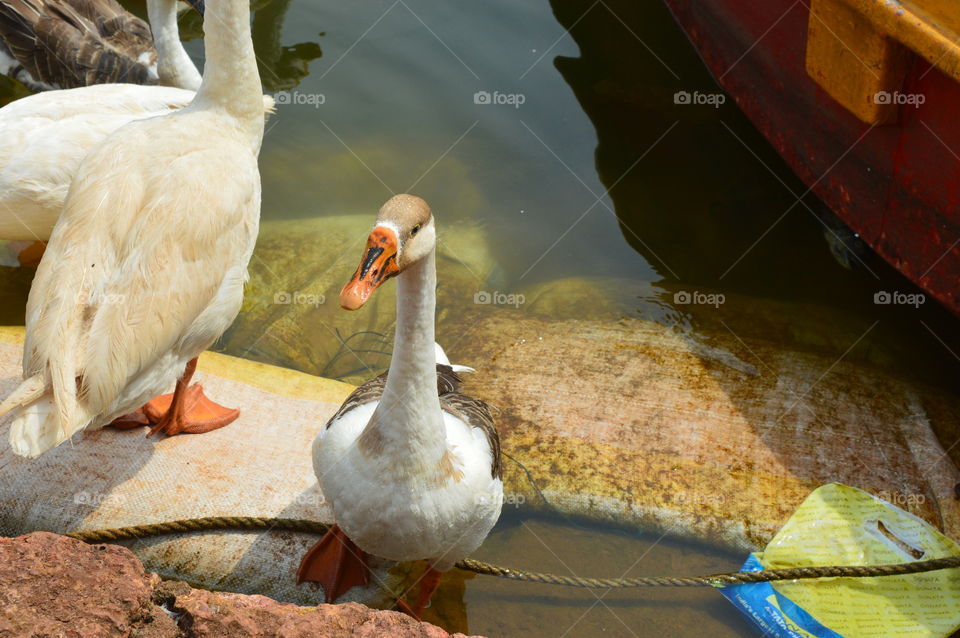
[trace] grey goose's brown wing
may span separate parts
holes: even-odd
[[[330,427],[331,423],[351,409],[375,401],[379,400],[385,386],[389,370],[359,385],[345,400],[337,411],[326,424],[325,428]],[[446,394],[458,392],[461,386],[461,379],[453,370],[451,366],[437,363],[438,393],[442,398]]]
[[[491,476],[498,478],[502,477],[502,462],[499,437],[494,425],[494,421],[490,405],[482,401],[460,393],[461,379],[450,365],[437,364],[438,393],[442,410],[459,418],[471,427],[479,428],[484,434],[490,447],[492,455]],[[349,395],[338,410],[326,424],[325,429],[346,412],[356,407],[379,400],[382,395],[389,370],[360,385]]]
[[[33,73],[35,50],[38,45],[36,28],[38,23],[44,18],[43,5],[39,0],[0,0],[0,38],[3,42],[5,49],[29,72]]]
[[[458,374],[453,369],[450,365],[441,364],[437,364],[438,386],[438,393],[441,397],[449,393],[458,393],[461,389],[462,381]]]
[[[95,25],[100,36],[112,47],[130,59],[139,60],[143,57],[152,62],[156,57],[151,28],[145,21],[127,11],[115,0],[61,0],[76,12]]]
[[[457,417],[470,426],[478,428],[483,432],[491,449],[492,457],[491,475],[496,478],[502,478],[502,463],[499,436],[494,424],[494,421],[490,405],[483,401],[457,392],[450,392],[440,396],[441,409]]]
[[[156,59],[149,28],[143,21],[127,13],[112,0],[1,0],[0,5],[0,36],[11,53],[36,82],[63,88],[74,88],[101,83],[119,82],[154,85],[156,79],[142,59]]]
[[[386,383],[387,371],[359,385],[347,398],[346,398],[337,411],[327,422],[324,429],[328,428],[345,413],[352,409],[379,400]]]

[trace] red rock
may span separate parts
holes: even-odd
[[[288,638],[371,638],[381,636],[392,636],[416,638],[446,638],[448,634],[436,626],[418,622],[407,616],[396,612],[376,611],[357,603],[347,603],[340,605],[321,605],[317,607],[302,607],[289,603],[280,603],[266,597],[198,590],[192,590],[189,594],[177,597],[173,612],[186,614],[180,624],[189,634],[208,638],[231,638],[237,636],[248,636],[252,638],[267,638],[277,636]],[[462,633],[453,636],[462,638]]]
[[[150,601],[155,588],[160,581],[159,577],[146,573],[138,559],[127,549],[112,545],[88,545],[79,541],[44,532],[39,532],[15,538],[0,538],[0,637],[47,636],[69,638],[128,636],[163,638],[180,636],[175,623]]]
[[[303,607],[263,597],[192,589],[186,583],[163,581],[155,574],[146,573],[138,559],[128,549],[113,545],[91,545],[50,533],[38,532],[15,538],[0,538],[0,638],[46,637],[71,638],[373,638],[385,636],[404,638],[447,638],[449,634],[436,626],[418,622],[398,612],[373,610],[357,603]],[[462,634],[454,634],[452,638],[464,638]]]

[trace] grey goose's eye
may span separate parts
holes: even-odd
[[[416,235],[419,231],[421,228],[421,224],[416,224],[411,231],[411,235]]]

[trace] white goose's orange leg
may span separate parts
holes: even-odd
[[[223,427],[234,421],[240,414],[239,410],[227,408],[214,402],[206,397],[200,384],[190,385],[190,381],[195,371],[198,358],[194,358],[187,363],[183,376],[177,382],[174,393],[159,396],[145,404],[141,410],[117,419],[110,425],[122,429],[129,429],[146,425],[152,425],[148,437],[160,431],[170,436],[182,433],[199,434]]]
[[[442,577],[442,572],[433,568],[432,566],[428,566],[420,581],[420,589],[417,602],[415,606],[411,607],[402,599],[397,599],[397,606],[399,610],[419,620],[424,610],[430,602],[432,596],[438,587]]]
[[[46,243],[38,240],[32,243],[18,253],[18,261],[22,267],[37,268],[45,251]]]

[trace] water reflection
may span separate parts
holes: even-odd
[[[323,56],[319,42],[307,41],[289,45],[282,44],[282,35],[293,0],[253,0],[251,4],[252,18],[252,35],[262,83],[266,92],[294,89],[308,75],[310,62]],[[200,40],[203,34],[202,17],[192,10],[181,14],[179,22],[181,38],[186,41]],[[202,46],[193,46],[190,53],[202,59]],[[318,30],[315,37],[322,37],[326,33]]]
[[[254,47],[257,58],[262,82],[266,91],[287,90],[296,87],[309,72],[309,63],[323,55],[318,42],[303,42],[291,45],[281,45],[282,28],[292,0],[271,0],[258,6],[254,14],[252,28]],[[326,35],[321,31],[318,36]]]

